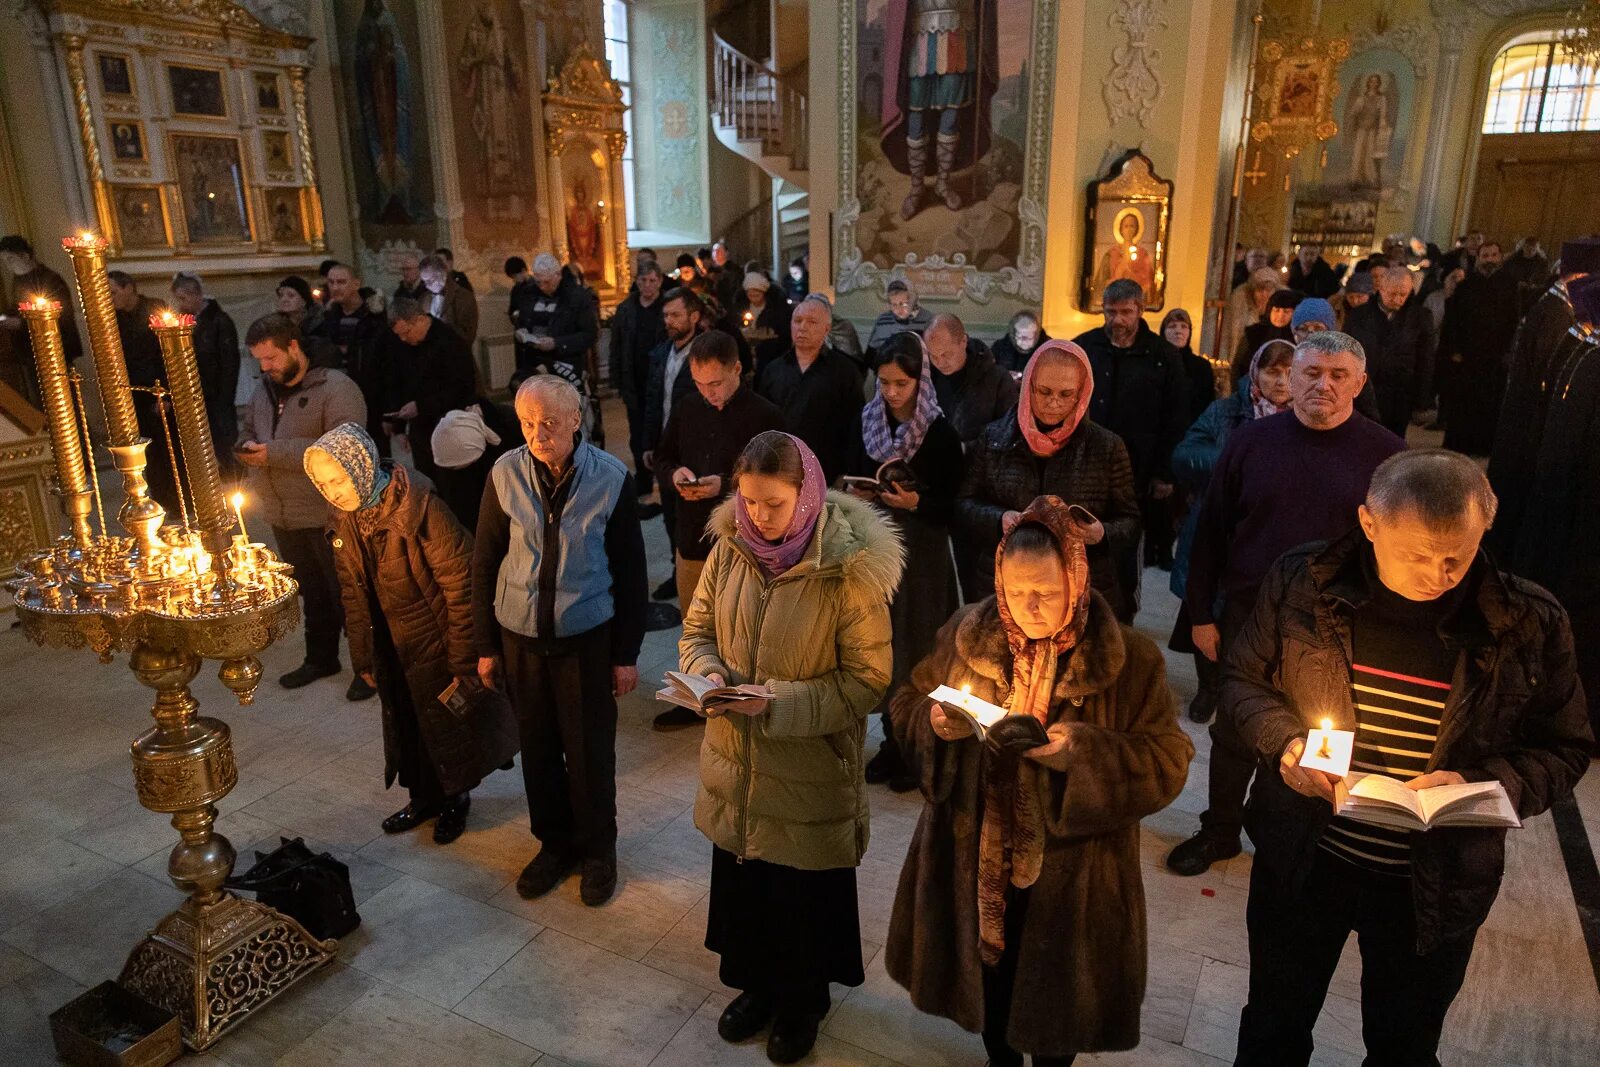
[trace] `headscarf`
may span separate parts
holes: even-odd
[[[365,428],[354,422],[345,422],[326,432],[307,448],[303,463],[309,476],[309,459],[313,451],[322,453],[340,466],[353,483],[357,496],[363,501],[358,510],[365,510],[378,504],[389,481],[389,472],[383,469],[377,447]]]
[[[1085,351],[1072,341],[1051,340],[1040,345],[1029,359],[1021,380],[1017,417],[1019,428],[1033,454],[1043,457],[1052,456],[1062,448],[1081,422],[1090,404],[1094,383],[1092,366]],[[1033,379],[1042,358],[1049,358],[1052,353],[1062,353],[1074,359],[1082,371],[1082,381],[1076,410],[1057,428],[1047,431],[1040,429],[1033,414],[1031,396]]]
[[[942,414],[931,378],[931,358],[922,337],[908,331],[904,336],[915,338],[922,352],[921,367],[912,417],[890,431],[888,424],[889,411],[881,392],[881,386],[875,385],[874,397],[864,406],[861,417],[864,448],[870,457],[879,464],[894,459],[909,460],[917,453],[930,426]]]
[[[1158,332],[1162,339],[1166,341],[1166,333],[1168,325],[1175,321],[1184,323],[1190,330],[1189,341],[1181,351],[1192,352],[1195,339],[1192,319],[1188,312],[1181,308],[1174,308],[1166,313],[1161,322]]]
[[[490,444],[497,445],[501,443],[501,437],[486,424],[477,405],[462,409],[451,410],[444,415],[433,431],[431,442],[434,461],[439,467],[452,470],[465,468],[476,462]]]
[[[1247,373],[1253,408],[1253,418],[1261,418],[1290,410],[1291,404],[1277,405],[1267,398],[1260,387],[1259,374],[1265,356],[1274,345],[1286,345],[1293,351],[1292,343],[1279,339],[1272,339],[1261,345],[1253,355]]]
[[[1036,498],[1016,520],[1006,525],[996,555],[996,605],[1012,658],[1012,682],[1008,713],[1033,716],[1042,726],[1047,724],[1060,658],[1080,641],[1087,625],[1091,589],[1086,549],[1095,519],[1080,507],[1069,507],[1060,497],[1049,495]],[[992,761],[984,778],[985,797],[980,838],[978,880],[980,951],[984,962],[994,965],[1003,954],[1007,884],[1024,889],[1033,885],[1041,872],[1044,847],[1043,816],[1031,776],[1019,763]],[[1013,532],[1028,522],[1043,525],[1055,542],[1064,566],[1068,608],[1056,633],[1045,638],[1030,639],[1015,621],[1007,603],[1000,570]]]
[[[768,579],[777,578],[799,562],[810,543],[825,504],[826,482],[820,463],[812,450],[799,438],[789,434],[783,434],[799,452],[803,469],[803,476],[794,511],[787,529],[781,539],[776,542],[767,541],[748,514],[741,494],[734,492],[734,512],[738,537],[755,557]]]

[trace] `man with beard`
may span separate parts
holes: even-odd
[[[666,337],[661,296],[665,277],[657,262],[651,260],[640,265],[632,292],[617,308],[611,320],[609,354],[611,377],[624,401],[629,423],[629,444],[634,462],[635,491],[642,497],[650,494],[654,476],[643,461],[648,433],[645,416],[645,393],[649,376],[650,354]]]
[[[656,470],[654,453],[675,405],[696,390],[688,364],[688,354],[693,339],[708,328],[705,305],[693,290],[678,287],[667,291],[660,301],[665,338],[650,351],[647,379],[644,386],[644,414],[645,434],[643,462],[652,471]],[[657,472],[661,501],[661,512],[670,547],[675,553],[677,528],[676,512],[679,497],[670,480],[671,471]],[[671,576],[651,593],[655,600],[671,600],[676,594],[676,579]]]
[[[1496,520],[1487,537],[1491,550],[1508,560],[1518,541],[1521,522],[1528,504],[1554,376],[1580,342],[1570,331],[1575,321],[1568,293],[1570,285],[1592,273],[1600,273],[1600,237],[1588,237],[1564,242],[1558,263],[1556,279],[1523,319],[1513,339],[1504,399],[1487,473],[1500,502]]]
[[[304,453],[320,436],[343,423],[367,424],[367,412],[361,389],[345,374],[332,368],[312,367],[302,348],[298,329],[287,315],[275,312],[253,322],[246,333],[245,344],[259,364],[263,375],[244,412],[236,454],[245,467],[250,498],[268,517],[281,558],[292,567],[304,604],[305,662],[279,679],[283,688],[294,689],[340,672],[338,647],[342,620],[340,593],[331,546],[324,532],[328,521],[328,505],[304,471]],[[364,700],[376,692],[357,675],[346,691],[347,700]]]
[[[1170,345],[1154,333],[1142,319],[1144,296],[1140,284],[1128,278],[1110,282],[1103,294],[1104,324],[1073,339],[1088,355],[1095,378],[1090,414],[1093,421],[1117,434],[1126,445],[1133,468],[1134,484],[1143,517],[1145,563],[1170,565],[1175,528],[1170,502],[1174,489],[1170,463],[1172,451],[1185,434],[1189,421],[1189,387],[1180,356]],[[1138,590],[1138,556],[1118,561],[1125,589]]]
[[[1448,300],[1440,332],[1437,379],[1441,415],[1445,425],[1444,447],[1471,455],[1487,455],[1492,448],[1505,382],[1505,360],[1517,327],[1517,282],[1510,272],[1502,269],[1502,250],[1497,242],[1487,241],[1480,246],[1473,270],[1457,285],[1454,295]]]

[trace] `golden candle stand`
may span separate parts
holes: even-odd
[[[124,651],[137,681],[155,691],[154,726],[131,743],[137,799],[148,809],[169,815],[181,838],[169,857],[168,876],[189,897],[132,950],[119,979],[124,986],[179,1015],[185,1044],[200,1051],[291,985],[331,959],[337,942],[316,940],[295,920],[267,906],[229,894],[223,887],[235,863],[235,849],[214,827],[217,802],[234,788],[238,779],[229,727],[219,719],[202,716],[189,686],[205,659],[222,661],[218,677],[243,705],[251,704],[263,670],[257,654],[296,628],[300,616],[291,569],[260,544],[230,533],[235,519],[224,500],[192,343],[193,319],[168,312],[150,321],[159,339],[184,463],[178,491],[193,500],[182,525],[169,523],[144,480],[148,439],[140,438],[105,270],[105,241],[87,233],[63,242],[72,258],[106,417],[110,450],[126,496],[118,517],[127,537],[90,525],[99,486],[59,336],[60,305],[41,298],[23,302],[55,453],[58,495],[71,529],[48,548],[20,564],[10,585],[23,632],[38,646],[93,649],[103,663]]]

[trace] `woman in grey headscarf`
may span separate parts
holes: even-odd
[[[455,840],[464,830],[473,786],[516,752],[512,723],[479,723],[478,716],[495,714],[491,701],[465,701],[466,715],[451,713],[439,699],[456,678],[463,697],[477,686],[470,603],[472,539],[422,475],[379,458],[375,443],[363,427],[346,422],[323,435],[307,449],[303,465],[311,481],[333,507],[330,536],[341,587],[350,652],[355,671],[377,688],[382,702],[387,786],[397,780],[410,791],[410,803],[383,821],[384,832],[400,833],[437,818],[432,837],[441,845]]]

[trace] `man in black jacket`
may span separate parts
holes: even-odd
[[[1171,454],[1189,426],[1189,386],[1180,354],[1143,322],[1143,290],[1136,281],[1121,279],[1108,284],[1103,295],[1104,326],[1085,332],[1073,340],[1087,353],[1094,371],[1094,394],[1090,412],[1094,422],[1118,434],[1127,446],[1143,519],[1145,564],[1170,564],[1175,527],[1172,512],[1174,485],[1170,462]],[[1137,592],[1139,585],[1139,557],[1136,553],[1118,562],[1124,588]]]
[[[388,437],[383,425],[385,372],[381,364],[381,350],[388,325],[385,315],[375,310],[363,292],[360,275],[350,266],[336,261],[329,266],[326,274],[329,302],[325,313],[312,336],[328,342],[338,351],[340,359],[331,368],[343,370],[360,388],[366,405],[368,430],[384,457],[389,455]]]
[[[1486,241],[1480,248],[1474,267],[1447,301],[1441,326],[1436,378],[1440,414],[1445,424],[1444,447],[1475,456],[1487,456],[1492,449],[1506,377],[1506,360],[1517,326],[1517,282],[1503,267],[1499,242]]]
[[[657,477],[660,488],[662,518],[670,549],[676,550],[678,496],[670,481],[670,471],[658,472],[653,453],[675,406],[694,392],[694,383],[688,367],[688,352],[693,339],[706,330],[707,307],[693,290],[677,287],[667,291],[660,301],[666,338],[650,352],[648,374],[644,388],[644,463]],[[652,592],[653,599],[668,600],[676,595],[676,581],[669,578]]]
[[[1379,422],[1403,439],[1413,414],[1430,406],[1433,362],[1438,340],[1432,317],[1421,299],[1413,299],[1413,276],[1408,268],[1392,266],[1374,269],[1377,298],[1347,312],[1343,331],[1358,340],[1365,350],[1380,415]]]
[[[195,316],[193,342],[207,417],[220,468],[225,475],[236,469],[231,449],[238,435],[236,395],[241,358],[238,332],[234,323],[215,300],[206,297],[200,276],[187,272],[179,272],[171,283],[172,307],[179,314]]]
[[[969,336],[961,319],[953,314],[940,314],[933,319],[923,337],[933,365],[931,375],[941,410],[965,445],[970,446],[990,424],[1016,405],[1019,392],[1019,381],[1006,369],[999,366],[988,348],[981,342]]]
[[[843,474],[859,450],[863,399],[861,379],[854,361],[825,345],[832,323],[832,311],[826,301],[808,297],[795,308],[791,322],[793,345],[782,357],[767,365],[757,378],[755,390],[784,412],[786,430],[804,441],[815,452],[829,484]]]
[[[477,369],[470,347],[454,328],[430,315],[420,302],[402,297],[391,306],[392,336],[386,343],[386,381],[384,415],[394,431],[407,434],[416,468],[436,483],[450,475],[439,470],[433,459],[431,442],[434,429],[447,412],[469,406],[479,398]]]
[[[1548,407],[1551,381],[1579,341],[1570,333],[1574,318],[1567,286],[1592,273],[1600,273],[1600,236],[1565,241],[1561,249],[1556,279],[1523,318],[1514,337],[1508,360],[1508,377],[1488,469],[1489,478],[1501,502],[1499,518],[1488,536],[1490,547],[1501,559],[1510,559],[1518,538],[1533,479]]]
[[[641,497],[649,495],[653,484],[653,474],[644,463],[647,435],[645,412],[645,393],[649,376],[650,354],[666,337],[662,308],[663,271],[653,260],[640,265],[633,290],[616,309],[610,325],[609,361],[611,378],[624,402],[629,424],[629,444],[635,466],[635,488]]]
[[[179,518],[177,478],[167,446],[167,434],[171,433],[176,448],[176,427],[162,411],[170,411],[170,402],[159,408],[154,396],[146,391],[158,381],[165,382],[167,378],[158,340],[149,324],[151,317],[169,309],[164,303],[139,293],[136,280],[122,270],[112,270],[107,273],[118,333],[130,385],[134,387],[133,400],[140,434],[151,441],[146,453],[146,476],[151,495],[166,511],[170,522]]]
[[[594,305],[577,281],[561,267],[559,260],[549,253],[540,253],[531,265],[535,286],[523,289],[520,301],[511,310],[516,327],[516,369],[513,375],[513,385],[519,383],[541,366],[583,391],[583,371],[588,351],[597,343],[599,327]]]
[[[1368,1064],[1434,1064],[1445,1016],[1464,979],[1475,935],[1498,893],[1505,857],[1505,827],[1442,827],[1411,833],[1335,814],[1335,776],[1300,766],[1309,730],[1325,719],[1354,735],[1353,770],[1397,778],[1412,791],[1475,782],[1497,782],[1521,820],[1537,815],[1568,795],[1586,768],[1589,733],[1566,615],[1545,590],[1500,571],[1479,546],[1497,505],[1487,480],[1471,459],[1434,448],[1398,454],[1377,468],[1360,515],[1360,532],[1293,550],[1272,567],[1253,614],[1228,658],[1221,707],[1265,767],[1253,788],[1245,822],[1256,847],[1247,912],[1250,951],[1249,998],[1240,1022],[1236,1066],[1305,1065],[1313,1052],[1312,1031],[1346,940],[1356,930],[1362,955],[1362,1014]]]
[[[1332,268],[1322,256],[1322,246],[1313,244],[1299,246],[1295,260],[1290,267],[1287,282],[1289,288],[1300,292],[1309,297],[1326,298],[1338,292],[1340,286],[1339,279]]]

